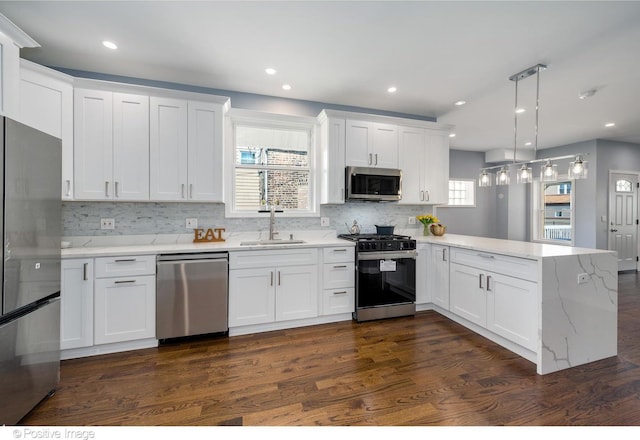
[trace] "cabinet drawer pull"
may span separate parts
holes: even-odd
[[[345,252],[348,250],[345,248],[342,248],[338,249],[333,249],[333,252]]]
[[[346,294],[349,292],[345,291],[337,291],[332,293],[335,295],[341,295]]]
[[[134,258],[132,259],[117,259],[113,261],[116,263],[130,262],[134,262],[137,260]]]
[[[131,284],[136,282],[136,280],[121,280],[117,281],[114,281],[114,284]]]
[[[479,274],[479,287],[480,289],[484,289],[484,274]]]
[[[71,183],[69,179],[67,179],[66,182],[67,186],[66,197],[71,197]]]
[[[86,281],[88,280],[88,263],[84,263],[83,266],[83,280]]]
[[[491,276],[487,276],[486,290],[488,291],[492,291],[491,286],[490,287],[492,277]]]
[[[336,269],[347,268],[347,265],[334,265],[333,268]]]
[[[107,181],[105,181],[105,197],[109,197],[109,182]]]
[[[446,256],[446,248],[444,248],[442,254],[443,256],[442,257],[443,261],[447,261]]]
[[[477,256],[479,256],[483,258],[491,259],[495,259],[495,256],[493,255],[488,255],[480,253],[478,253]]]

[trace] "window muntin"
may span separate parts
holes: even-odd
[[[465,180],[460,179],[456,180],[449,180],[448,206],[459,207],[468,207],[475,206],[475,180]]]

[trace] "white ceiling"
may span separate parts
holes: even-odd
[[[640,143],[640,2],[636,1],[514,1],[406,1],[292,1],[286,2],[264,1],[139,1],[70,1],[0,1],[0,12],[37,41],[42,48],[22,49],[22,57],[45,65],[253,93],[436,117],[438,121],[455,125],[456,137],[451,140],[451,148],[480,151],[514,147],[515,84],[508,77],[540,62],[549,66],[540,74],[539,149],[597,138]],[[536,75],[519,82],[518,102],[529,109],[518,122],[518,143],[534,138]],[[100,45],[106,38],[119,44],[118,51],[109,51]],[[592,88],[598,91],[593,97],[579,101],[578,94]],[[270,77],[263,72],[266,67],[275,67],[279,73]],[[458,108],[452,104],[462,98],[469,104]],[[385,91],[391,84],[399,89],[394,95]],[[291,83],[292,91],[282,91],[281,84]],[[609,121],[617,123],[613,129],[603,127]]]

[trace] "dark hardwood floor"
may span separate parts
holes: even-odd
[[[640,277],[633,273],[619,276],[619,353],[616,357],[544,376],[537,375],[533,364],[433,312],[421,312],[417,316],[364,323],[346,322],[245,336],[194,341],[156,348],[62,362],[60,386],[55,396],[44,401],[20,422],[25,425],[383,425],[391,426],[414,425],[640,425]]]

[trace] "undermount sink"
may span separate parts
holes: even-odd
[[[266,245],[277,245],[298,244],[305,243],[305,240],[289,239],[274,239],[272,240],[245,241],[240,243],[241,246]]]

